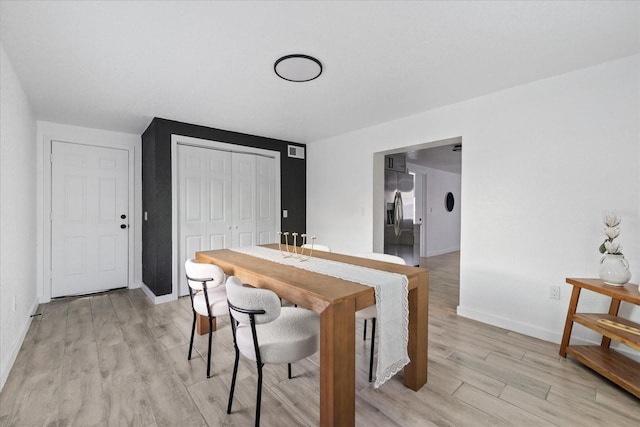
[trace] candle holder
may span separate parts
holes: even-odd
[[[281,253],[284,258],[288,258],[292,256],[292,255],[289,250],[288,240],[289,232],[277,232],[279,238],[278,239],[278,243],[279,249]],[[282,252],[281,244],[282,240],[281,236],[284,235],[285,239],[286,254],[283,250]]]
[[[296,232],[292,232],[294,233],[291,233],[293,237],[293,252],[294,252],[293,256],[297,258],[298,257],[297,246],[297,239],[298,233]]]
[[[302,262],[309,260],[312,256],[313,250],[313,246],[316,236],[311,236],[311,243],[308,254],[305,254],[305,247],[307,235],[305,234],[300,234],[295,232],[291,233],[287,232],[277,232],[278,237],[279,239],[278,243],[279,249],[281,253],[284,258],[288,258],[293,257],[300,260]],[[292,247],[291,251],[289,248],[288,237],[290,233],[293,238]],[[286,252],[282,250],[282,236],[286,237],[285,238],[285,248]],[[302,239],[301,246],[298,250],[297,241],[299,235]]]
[[[313,236],[309,239],[311,239],[311,244],[309,250],[309,254],[305,256],[304,253],[304,247],[306,238],[306,234],[302,234],[301,238],[303,238],[300,255],[300,261],[302,262],[306,261],[312,257],[313,249],[313,244],[317,236]]]

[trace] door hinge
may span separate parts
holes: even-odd
[[[53,163],[53,153],[50,153],[50,163]]]

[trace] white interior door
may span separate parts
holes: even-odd
[[[276,233],[280,226],[280,152],[272,151],[177,135],[172,135],[172,253],[174,267],[172,273],[173,290],[177,297],[188,294],[183,262],[199,251],[219,249],[277,242]]]
[[[178,180],[177,184],[178,192],[178,267],[179,297],[188,294],[184,268],[184,261],[199,251],[256,245],[276,242],[277,221],[276,217],[279,209],[276,205],[276,159],[249,153],[238,153],[189,145],[179,144],[177,148]]]
[[[256,226],[257,222],[256,217],[256,155],[241,153],[232,153],[232,190],[233,194],[232,201],[233,213],[232,246],[239,247],[256,245]]]
[[[230,152],[185,145],[178,145],[178,198],[179,207],[178,211],[179,221],[179,296],[187,295],[188,291],[185,277],[184,262],[198,251],[227,248],[231,245],[232,226],[231,181],[231,156]]]
[[[276,159],[262,156],[256,156],[256,171],[257,195],[256,199],[257,237],[256,235],[258,245],[273,243],[277,242],[276,233],[279,228],[277,224],[276,212],[279,212],[276,208]]]
[[[129,230],[128,187],[128,151],[124,150],[52,141],[52,195],[51,228],[52,232],[51,251],[52,272],[51,277],[51,297],[90,293],[128,286],[128,237]]]

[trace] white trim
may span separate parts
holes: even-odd
[[[515,321],[511,319],[495,316],[492,314],[473,309],[468,308],[458,305],[457,310],[457,315],[491,325],[517,332],[532,337],[541,339],[549,342],[560,343],[562,335],[562,330],[546,330],[533,325]]]
[[[170,295],[172,300],[177,300],[178,296],[178,287],[179,281],[178,274],[179,270],[178,259],[179,250],[178,231],[179,226],[178,221],[178,209],[179,205],[178,194],[178,173],[177,150],[177,145],[186,145],[219,150],[237,153],[242,153],[259,155],[276,159],[275,184],[275,195],[276,223],[281,225],[281,155],[280,151],[262,149],[217,141],[172,134],[171,137],[171,154],[172,216],[172,291]]]
[[[23,323],[18,339],[15,340],[11,349],[8,353],[6,359],[2,361],[2,365],[0,369],[2,376],[0,379],[0,390],[3,389],[10,372],[17,358],[20,349],[25,339],[33,319],[32,317],[29,317],[27,321]],[[36,297],[28,313],[35,314],[38,306],[38,301]]]
[[[52,293],[51,284],[51,249],[52,239],[50,214],[52,210],[52,175],[51,158],[53,141],[65,143],[124,150],[128,151],[128,197],[129,209],[128,262],[127,286],[131,288],[134,281],[135,251],[135,237],[137,229],[136,224],[137,213],[134,194],[135,182],[135,147],[122,144],[110,144],[99,142],[94,142],[89,138],[79,141],[66,137],[54,137],[44,133],[42,142],[43,146],[43,206],[42,210],[43,238],[43,285],[39,303],[45,303],[50,302]]]
[[[514,322],[513,320],[500,317],[473,309],[469,309],[458,305],[457,310],[457,315],[491,325],[495,326],[549,342],[560,344],[563,330],[561,328],[557,330],[551,330],[543,329],[533,325],[520,322]],[[640,355],[636,352],[625,346],[620,343],[613,342],[612,347],[615,351],[619,352],[632,359],[640,362]],[[572,345],[594,345],[598,346],[602,343],[598,341],[583,338],[574,334],[571,338]]]
[[[156,296],[147,285],[142,282],[138,284],[139,286],[145,294],[151,301],[154,305],[170,302],[175,300],[173,293],[160,296]]]

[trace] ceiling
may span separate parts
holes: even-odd
[[[528,1],[524,2],[475,1],[269,2],[141,1],[0,1],[0,39],[39,120],[141,134],[154,116],[218,128],[298,142],[308,143],[566,72],[638,53],[640,49],[640,1]],[[296,84],[277,78],[272,68],[278,57],[293,53],[311,54],[321,61],[325,70],[317,80]]]

